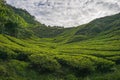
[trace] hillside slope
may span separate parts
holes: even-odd
[[[81,41],[86,40],[93,38],[99,37],[108,38],[113,38],[111,37],[115,38],[115,37],[119,39],[120,29],[120,14],[116,14],[116,15],[109,16],[98,19],[96,19],[89,23],[84,25],[79,26],[75,28],[72,28],[72,31],[68,30],[68,32],[66,32],[66,34],[61,35],[64,36],[68,34],[72,34],[68,36],[70,37],[70,39],[69,37],[68,42],[74,42],[79,41],[77,42]]]
[[[0,33],[3,34],[5,34],[19,38],[29,38],[34,36],[43,37],[53,37],[62,32],[62,30],[59,30],[64,28],[59,28],[59,29],[56,27],[49,27],[43,24],[42,24],[35,20],[34,16],[31,16],[27,11],[20,9],[16,9],[16,8],[11,6],[7,4],[6,4],[4,0],[0,0],[0,27],[1,25],[0,29]]]

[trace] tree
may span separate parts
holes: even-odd
[[[6,34],[16,37],[18,37],[19,30],[20,28],[19,24],[17,24],[17,23],[10,20],[5,24],[5,28]]]

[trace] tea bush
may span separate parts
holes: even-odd
[[[112,57],[108,57],[106,58],[115,62],[117,63],[115,64],[120,64],[120,56],[114,56]]]
[[[4,47],[0,47],[0,59],[5,60],[7,60],[15,57],[16,55],[13,51],[9,49]]]
[[[30,55],[22,51],[20,51],[18,52],[17,53],[16,59],[22,61],[29,61],[29,60],[28,56]]]
[[[6,76],[7,75],[7,71],[5,67],[2,65],[0,65],[0,76]]]
[[[102,72],[106,72],[111,71],[115,64],[113,61],[107,60],[105,59],[92,56],[85,56],[88,57],[94,62],[94,66],[97,68],[94,68],[98,71]]]
[[[67,67],[65,68],[70,68],[70,70],[74,71],[74,72],[78,74],[76,75],[83,76],[93,73],[91,72],[94,72],[95,69],[93,64],[94,64],[90,59],[80,56],[59,56],[61,57],[57,57],[58,62],[63,66]]]
[[[57,61],[58,60],[56,60],[49,56],[47,55],[40,54],[36,55],[32,55],[30,56],[31,66],[32,68],[40,72],[45,72],[49,73],[50,72],[54,72],[59,70],[61,66],[60,65]]]

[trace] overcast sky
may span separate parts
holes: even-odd
[[[6,0],[8,4],[10,4],[18,8],[22,8],[27,10],[30,14],[35,16],[37,20],[44,24],[54,26],[54,25],[68,27],[76,26],[87,23],[96,18],[97,18],[109,15],[115,14],[120,12],[120,0]]]

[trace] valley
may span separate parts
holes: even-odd
[[[0,80],[119,80],[120,78],[120,23],[120,14],[113,15],[104,17],[97,19],[94,20],[89,23],[80,26],[68,28],[58,27],[60,26],[55,26],[53,27],[42,24],[35,20],[34,16],[31,16],[27,11],[20,9],[18,9],[9,5],[5,4],[4,0],[0,0]]]

